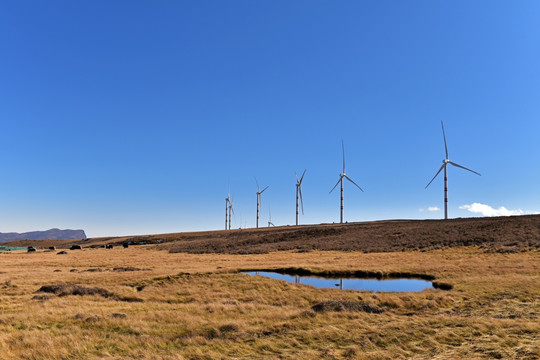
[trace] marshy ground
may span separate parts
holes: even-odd
[[[280,359],[351,358],[356,359],[435,358],[446,359],[505,358],[540,359],[540,254],[536,249],[511,253],[489,252],[475,246],[423,251],[373,253],[329,251],[283,251],[249,255],[173,253],[148,245],[126,248],[77,250],[61,255],[40,248],[36,253],[16,252],[0,254],[0,352],[2,359],[250,359],[257,358]],[[288,268],[301,268],[316,271],[358,271],[390,273],[410,273],[432,275],[438,281],[454,285],[452,290],[431,290],[413,293],[375,293],[334,289],[321,289],[237,273],[243,269]]]

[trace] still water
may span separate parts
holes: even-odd
[[[344,290],[360,290],[378,292],[415,292],[433,288],[431,281],[416,279],[389,279],[385,280],[369,279],[347,278],[329,278],[310,276],[306,276],[290,275],[272,272],[242,272],[245,274],[256,276],[265,276],[273,279],[284,280],[288,282],[314,286],[318,288],[336,288]]]

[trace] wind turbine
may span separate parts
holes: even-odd
[[[448,188],[447,165],[449,164],[464,169],[480,176],[481,174],[465,167],[451,161],[449,159],[447,146],[443,122],[441,121],[444,142],[445,146],[446,157],[443,161],[442,160],[443,164],[435,175],[430,182],[426,185],[426,189],[435,179],[444,168],[444,201],[445,215],[445,219],[448,219]]]
[[[274,226],[274,227],[276,226],[272,223],[271,218],[271,212],[269,209],[269,216],[268,227]]]
[[[229,230],[231,229],[232,223],[231,215],[234,214],[233,201],[232,197],[231,199],[230,197],[229,204]]]
[[[265,187],[261,192],[259,185],[259,184],[255,176],[255,180],[257,185],[258,192],[257,190],[257,209],[256,226],[258,229],[259,225],[259,219],[260,205],[262,198],[262,193],[270,186]]]
[[[230,186],[229,184],[228,191],[228,195],[226,199],[225,198],[226,203],[225,210],[225,230],[229,229],[228,228],[229,209],[229,207],[231,202],[230,193]]]
[[[344,204],[343,206],[344,201],[343,190],[344,192],[343,181],[344,177],[357,187],[363,192],[362,188],[356,184],[353,180],[346,175],[345,168],[345,160],[344,143],[342,139],[343,164],[343,172],[339,175],[339,179],[335,186],[334,186],[330,192],[331,193],[336,188],[338,184],[341,184],[341,197],[340,218],[340,223],[343,223],[343,214]]]
[[[304,214],[303,203],[302,195],[301,186],[306,171],[305,169],[302,175],[299,179],[296,173],[295,174],[297,182],[296,185],[296,224],[298,227],[299,219],[299,197],[301,202],[302,210],[302,214]]]

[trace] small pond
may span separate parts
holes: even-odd
[[[10,251],[25,250],[28,248],[26,247],[16,247],[0,246],[0,252],[5,251]]]
[[[402,278],[404,279],[386,279],[382,280],[372,279],[346,278],[328,278],[313,276],[307,276],[291,275],[273,272],[262,271],[260,272],[251,271],[241,273],[256,276],[265,276],[273,279],[284,280],[291,283],[309,285],[319,288],[336,288],[344,290],[357,290],[379,292],[416,292],[434,288],[432,282],[426,280]]]

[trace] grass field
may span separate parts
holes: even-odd
[[[39,249],[37,253],[16,252],[0,254],[0,353],[2,359],[86,359],[99,358],[122,359],[312,359],[319,358],[388,359],[403,358],[448,359],[501,358],[540,359],[540,254],[537,250],[509,253],[487,252],[476,247],[454,248],[440,250],[375,253],[323,251],[299,252],[286,251],[252,255],[171,253],[149,246],[71,251],[65,256]],[[293,267],[322,271],[351,271],[355,270],[428,274],[455,287],[450,291],[432,290],[415,293],[374,293],[333,289],[321,289],[237,273],[238,269],[274,268]],[[312,311],[311,306],[329,300],[361,302],[384,310],[380,315],[358,311]],[[38,292],[43,285],[72,284],[85,288],[100,288],[107,291],[89,295],[73,295]]]

